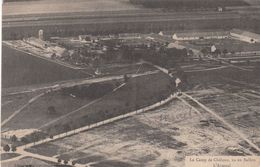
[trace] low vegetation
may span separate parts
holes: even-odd
[[[2,49],[2,61],[3,59],[2,66],[2,87],[5,88],[19,86],[38,84],[49,83],[53,82],[78,78],[82,78],[89,77],[89,75],[80,72],[80,71],[72,69],[38,58],[15,50],[3,45]]]
[[[129,78],[125,86],[122,87],[116,91],[105,96],[99,101],[87,107],[80,110],[76,113],[60,120],[42,129],[46,133],[54,135],[71,130],[94,123],[114,117],[120,115],[133,111],[155,103],[166,98],[173,92],[174,86],[171,79],[166,74],[160,73],[153,74],[134,78]]]
[[[115,88],[120,85],[123,81],[117,80],[113,80],[99,83],[95,83],[88,85],[83,85],[65,88],[60,90],[47,93],[31,104],[23,110],[15,117],[2,127],[5,128],[9,128],[9,130],[21,129],[25,129],[31,130],[35,129],[31,134],[21,137],[17,143],[18,145],[26,143],[31,143],[39,140],[44,138],[53,137],[51,134],[42,132],[35,130],[46,124],[81,107],[91,102],[96,99],[101,97],[110,92]],[[12,141],[17,141],[16,137],[12,137]]]
[[[248,5],[247,3],[242,0],[199,0],[131,0],[129,1],[133,4],[143,5],[144,7],[151,8],[158,8],[173,9],[177,10],[190,9],[212,8],[215,8],[221,6],[221,7],[230,6],[241,6]]]
[[[18,156],[21,154],[13,153],[2,153],[1,155],[1,159],[2,161],[5,160],[13,158]]]

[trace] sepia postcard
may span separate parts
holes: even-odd
[[[260,0],[2,0],[1,83],[1,158],[0,163],[2,167],[260,167]]]

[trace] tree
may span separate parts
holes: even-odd
[[[129,78],[126,73],[125,75],[124,73],[124,81],[125,83],[128,82]]]
[[[16,148],[16,146],[12,145],[11,149],[14,153],[17,149]]]
[[[12,143],[13,142],[16,142],[17,140],[16,134],[15,136],[14,134],[11,138]]]
[[[51,55],[51,59],[55,59],[56,57],[56,53],[54,53]]]
[[[67,160],[64,160],[64,163],[65,165],[69,163],[68,162]]]
[[[228,51],[229,50],[225,49],[224,48],[223,53],[225,57],[226,55],[228,52]]]
[[[53,139],[53,135],[50,135],[50,139]]]
[[[26,143],[28,143],[29,142],[27,138],[26,137],[22,137],[21,140],[21,142]]]
[[[56,160],[59,162],[57,163],[61,163],[62,160],[60,159]]]
[[[5,145],[3,148],[3,149],[5,152],[9,152],[10,150],[10,146],[9,145]]]
[[[76,162],[74,161],[73,160],[72,165],[76,165]]]
[[[217,55],[220,55],[221,53],[220,49],[216,49],[214,53]]]
[[[203,55],[209,54],[208,53],[208,52],[207,48],[203,48],[202,50],[201,48],[201,53],[203,53]]]
[[[54,106],[49,106],[47,110],[48,110],[48,113],[52,115],[55,114],[56,114],[56,110]]]
[[[193,50],[188,50],[188,54],[189,56],[193,56],[194,54]]]

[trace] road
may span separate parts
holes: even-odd
[[[219,62],[223,62],[222,63],[234,68],[236,68],[240,70],[248,71],[252,72],[253,70],[238,66],[234,65],[223,60],[219,60],[218,58],[214,58],[211,56],[207,56],[204,58],[208,58],[207,59]]]
[[[1,122],[1,127],[2,127],[7,123],[18,114],[24,109],[29,106],[29,105],[35,101],[39,98],[43,96],[45,94],[43,93],[42,93],[38,95],[29,100],[29,101],[20,108],[17,110],[11,115],[7,118]]]
[[[49,89],[56,90],[66,87],[71,87],[79,85],[90,84],[101,82],[104,82],[114,80],[119,80],[124,78],[124,76],[122,75],[116,75],[116,76],[98,77],[94,78],[90,78],[78,79],[67,81],[63,81],[59,83],[49,84],[51,85],[45,85],[33,88],[25,88],[25,90],[12,92],[6,93],[4,94],[5,96],[12,95],[27,93],[36,92],[36,91],[45,90]],[[158,70],[154,70],[156,71],[148,71],[143,73],[128,75],[131,77],[138,77],[140,76],[153,74],[158,72]]]

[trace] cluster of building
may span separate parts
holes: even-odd
[[[195,31],[177,32],[164,32],[162,31],[158,34],[164,36],[169,36],[173,39],[179,41],[197,40],[210,39],[228,39],[226,38],[234,39],[250,43],[260,43],[260,35],[255,33],[250,32],[238,29],[233,29],[230,31],[206,31],[202,32],[198,31],[194,32]]]

